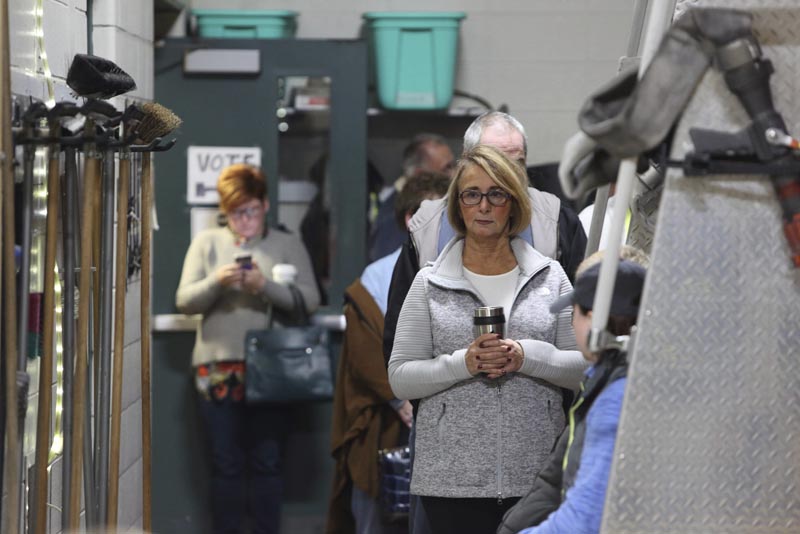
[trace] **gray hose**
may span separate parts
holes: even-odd
[[[62,189],[64,197],[62,214],[63,220],[62,234],[63,240],[63,279],[64,289],[62,337],[63,395],[62,427],[63,431],[62,484],[62,531],[68,531],[70,492],[70,468],[72,461],[72,443],[70,438],[72,434],[73,384],[75,340],[75,299],[76,281],[75,277],[77,252],[75,236],[77,231],[76,219],[78,215],[77,198],[77,175],[76,148],[67,147],[65,151],[65,177]]]
[[[18,370],[25,371],[27,366],[28,346],[28,326],[30,283],[31,255],[32,238],[31,234],[33,211],[33,166],[35,153],[33,145],[27,145],[24,149],[22,194],[22,207],[21,211],[22,225],[21,256],[19,272],[18,299],[18,307],[19,311],[17,328],[18,336]]]
[[[19,445],[18,468],[20,472],[21,495],[25,495],[25,488],[26,472],[23,446],[24,434],[24,422],[27,409],[29,378],[27,374],[28,339],[30,282],[33,204],[33,166],[35,155],[35,148],[31,145],[26,145],[24,149],[23,167],[22,202],[21,216],[22,220],[21,256],[19,273],[17,330],[18,339],[17,380],[18,395]],[[26,518],[25,509],[25,499],[21,498],[19,503],[20,507],[20,528],[24,531]]]
[[[96,504],[94,478],[94,465],[92,453],[92,448],[91,407],[92,403],[87,401],[91,398],[90,380],[87,380],[86,385],[87,390],[86,395],[84,423],[85,430],[83,444],[83,481],[84,489],[85,521],[87,530],[91,530],[98,526],[96,511]]]
[[[105,151],[103,163],[102,216],[102,242],[100,254],[101,276],[99,323],[100,331],[100,349],[95,361],[99,368],[98,403],[96,411],[97,433],[95,440],[95,482],[98,519],[103,523],[107,517],[109,437],[111,382],[111,358],[113,319],[113,286],[114,238],[114,170],[115,162],[113,149]],[[123,292],[125,288],[117,288]]]

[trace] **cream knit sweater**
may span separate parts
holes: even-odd
[[[186,314],[202,314],[203,318],[198,328],[192,361],[194,366],[214,362],[244,360],[244,338],[247,330],[268,328],[270,305],[279,310],[290,311],[295,305],[289,288],[273,281],[271,277],[274,264],[285,263],[294,265],[298,269],[297,286],[304,298],[307,310],[312,313],[319,305],[319,297],[310,260],[302,242],[293,235],[277,230],[270,230],[264,238],[252,240],[242,245],[237,245],[234,234],[227,227],[206,230],[197,235],[190,245],[185,258],[180,282],[176,295],[176,307]],[[267,280],[261,295],[253,295],[236,288],[220,286],[214,274],[220,266],[233,262],[236,253],[249,252]]]

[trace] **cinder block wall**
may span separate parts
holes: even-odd
[[[65,82],[68,69],[75,53],[87,53],[87,3],[93,7],[93,53],[112,60],[136,80],[138,89],[112,101],[121,109],[127,100],[150,100],[153,96],[153,0],[96,0],[92,3],[85,0],[10,0],[9,4],[12,92],[25,103],[28,96],[42,100],[76,100]],[[122,423],[121,427],[119,531],[125,532],[142,527],[141,399],[139,363],[140,347],[140,331],[139,308],[141,283],[138,276],[130,280],[127,289],[123,382]],[[28,370],[31,377],[31,383],[24,437],[25,460],[29,468],[33,466],[38,399],[39,359],[29,361]],[[52,462],[50,471],[49,532],[61,533],[61,479],[62,463],[60,455]],[[53,381],[54,413],[58,385]]]
[[[287,9],[299,12],[297,36],[304,38],[355,38],[359,33],[363,13],[367,11],[462,11],[468,15],[462,23],[459,55],[455,88],[482,96],[495,106],[505,103],[526,128],[529,136],[528,163],[533,164],[558,160],[565,140],[577,130],[577,112],[588,93],[615,75],[619,57],[625,55],[633,17],[634,0],[374,0],[366,3],[349,0],[273,0],[267,3],[260,0],[193,0],[192,7],[200,9]],[[452,105],[475,105],[471,102],[458,99]]]

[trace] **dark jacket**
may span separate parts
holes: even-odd
[[[569,412],[569,424],[563,431],[544,466],[538,474],[531,489],[520,501],[507,511],[497,530],[497,534],[514,534],[526,528],[538,525],[560,506],[567,491],[574,483],[578,472],[586,431],[586,418],[594,401],[607,386],[618,379],[625,377],[627,373],[627,363],[624,356],[617,352],[610,352],[605,355],[602,361],[595,366],[594,373],[581,384],[581,391]],[[572,444],[568,443],[572,434]]]
[[[405,231],[400,229],[397,222],[395,212],[395,203],[398,195],[397,191],[393,191],[384,201],[379,204],[378,213],[370,233],[368,251],[368,261],[373,262],[393,252],[400,247],[405,239]]]
[[[360,281],[356,280],[345,291],[345,315],[347,323],[337,371],[331,437],[331,451],[336,463],[326,532],[341,534],[356,531],[350,507],[351,485],[355,486],[374,498],[378,496],[379,480],[377,454],[380,449],[399,446],[404,424],[389,403],[394,397],[388,381],[387,371],[380,356],[383,327],[383,316],[376,303]]]
[[[552,162],[535,165],[527,167],[527,173],[530,185],[541,191],[550,193],[558,197],[563,205],[569,206],[574,211],[578,211],[575,200],[567,196],[563,191],[558,174],[559,162]]]

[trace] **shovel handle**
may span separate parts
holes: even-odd
[[[77,347],[73,386],[72,434],[71,439],[73,453],[70,477],[69,528],[76,531],[80,526],[80,513],[82,470],[82,455],[78,452],[83,450],[85,425],[89,423],[85,419],[87,372],[87,355],[89,339],[89,312],[91,295],[92,255],[92,243],[94,232],[95,215],[100,210],[98,194],[100,177],[100,160],[95,157],[87,157],[85,163],[84,181],[82,195],[82,207],[79,289]]]
[[[51,145],[48,166],[47,204],[44,273],[44,303],[43,350],[40,365],[35,461],[35,478],[32,516],[33,520],[32,530],[33,534],[45,534],[47,528],[48,466],[50,442],[53,367],[54,357],[53,353],[55,325],[55,261],[58,236],[59,201],[60,195],[59,164],[60,149],[58,145]]]
[[[114,334],[113,365],[111,411],[111,436],[109,463],[108,487],[107,529],[115,532],[117,524],[119,495],[119,471],[121,428],[123,364],[126,284],[127,270],[127,241],[128,237],[127,218],[130,183],[130,160],[126,152],[120,152],[117,200],[117,221],[115,271]]]
[[[151,468],[152,464],[151,449],[151,313],[151,288],[152,218],[153,194],[151,176],[151,156],[150,152],[144,152],[142,159],[142,208],[141,219],[142,237],[141,246],[142,250],[141,287],[141,384],[142,406],[142,447],[143,469],[143,529],[148,532],[152,530],[152,511],[151,507],[152,497]]]

